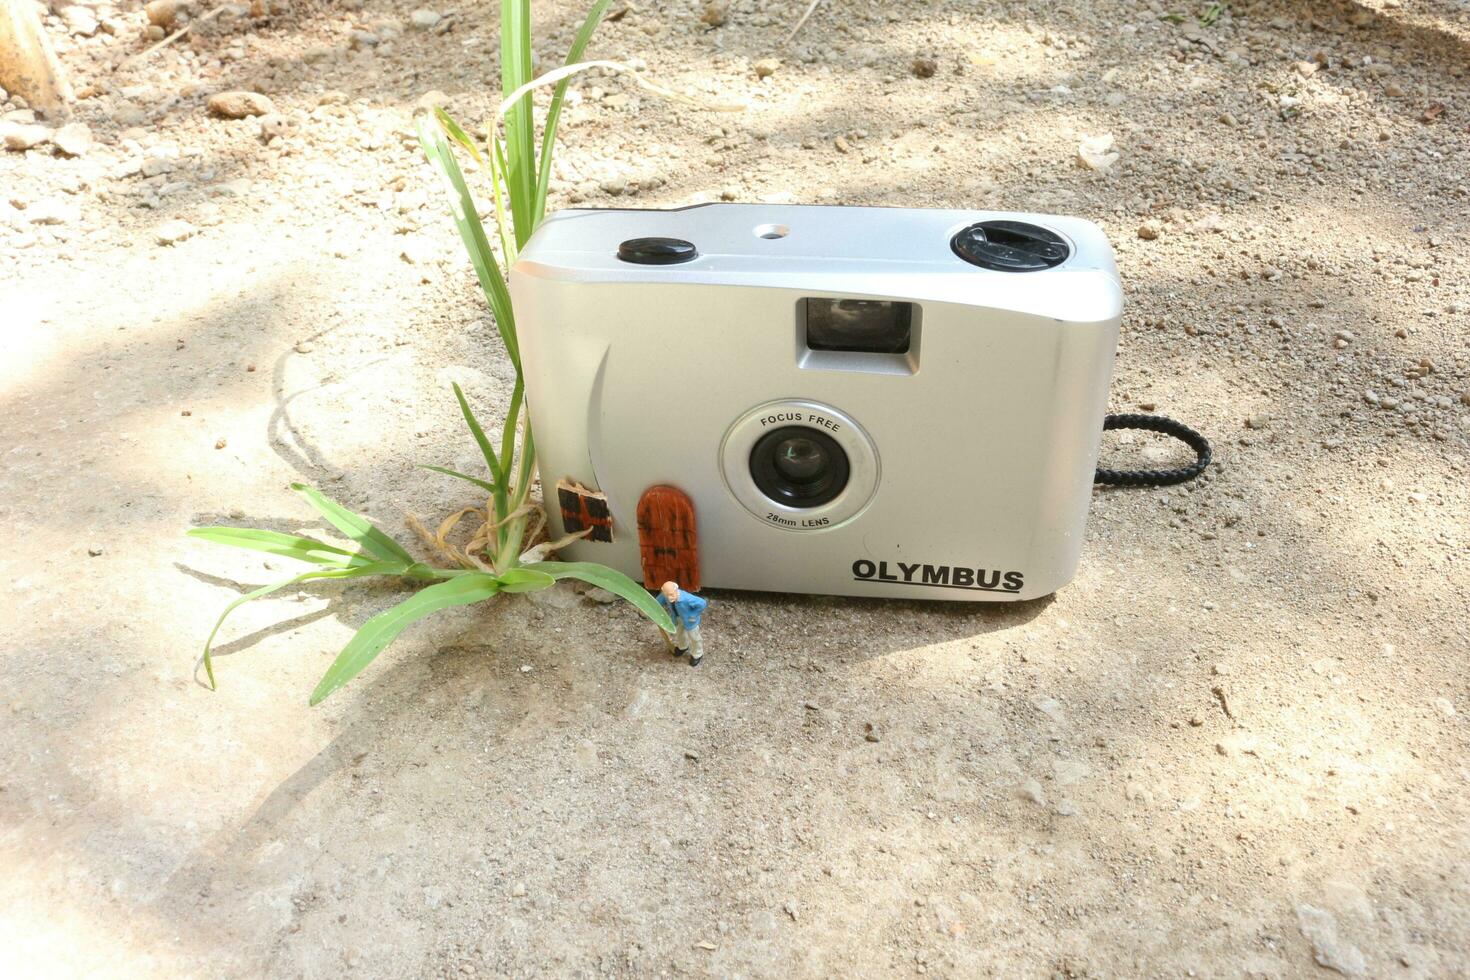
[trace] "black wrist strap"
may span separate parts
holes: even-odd
[[[1138,487],[1171,485],[1186,482],[1200,475],[1212,461],[1212,450],[1207,439],[1184,424],[1163,416],[1136,414],[1119,414],[1105,416],[1103,430],[1130,429],[1151,431],[1171,436],[1183,442],[1196,452],[1197,460],[1192,466],[1165,470],[1112,470],[1098,467],[1094,483],[1101,484]]]

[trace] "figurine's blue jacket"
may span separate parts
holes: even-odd
[[[708,604],[707,600],[695,595],[681,590],[677,601],[671,604],[661,592],[657,597],[658,602],[670,613],[671,617],[677,618],[683,625],[686,630],[698,629],[702,614]]]

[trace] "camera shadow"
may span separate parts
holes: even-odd
[[[915,648],[964,641],[1021,627],[1040,616],[1054,601],[1054,594],[1026,601],[1004,602],[946,602],[713,589],[700,592],[711,601],[704,620],[707,636],[734,660],[746,655],[810,656],[813,661],[849,664]]]

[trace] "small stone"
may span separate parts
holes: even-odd
[[[279,113],[271,112],[258,117],[259,132],[261,141],[268,143],[272,140],[285,137],[291,131],[291,123],[286,117]]]
[[[151,0],[144,7],[147,18],[150,24],[156,25],[166,30],[172,29],[178,19],[179,7],[177,0]]]
[[[64,126],[55,131],[51,138],[55,146],[64,154],[75,157],[84,155],[91,149],[94,143],[94,137],[88,125],[82,122],[75,122]]]
[[[1255,430],[1261,430],[1269,427],[1269,417],[1263,414],[1259,414],[1248,417],[1245,421],[1245,427]]]
[[[190,223],[181,219],[171,219],[158,226],[154,231],[155,240],[158,245],[170,246],[192,237],[197,233],[197,229]]]
[[[275,111],[274,105],[269,98],[259,93],[240,90],[217,93],[209,98],[207,105],[209,111],[216,116],[233,119],[240,119],[252,116],[261,116]]]
[[[1456,709],[1454,705],[1448,698],[1442,697],[1437,697],[1434,702],[1437,709],[1447,718],[1453,718],[1456,714]]]
[[[1350,977],[1360,977],[1366,975],[1367,963],[1363,953],[1356,947],[1339,937],[1336,920],[1330,912],[1304,903],[1296,907],[1299,930],[1312,946],[1315,960],[1319,965]]]
[[[1102,135],[1084,138],[1078,143],[1077,158],[1079,166],[1098,172],[1108,170],[1119,158],[1119,153],[1113,150],[1114,138],[1110,133]]]
[[[845,154],[851,152],[851,144],[843,137],[838,136],[834,142],[834,148],[840,153]]]
[[[303,354],[309,353],[314,349],[312,344],[306,341],[302,341],[295,344],[293,349],[296,353]]]
[[[699,757],[698,753],[692,750],[685,750],[683,754],[685,759],[692,761],[699,761]]]
[[[54,198],[47,198],[33,203],[23,212],[30,224],[45,225],[60,225],[69,224],[80,219],[81,214],[79,206]]]
[[[1157,219],[1148,219],[1139,226],[1137,230],[1138,238],[1148,241],[1152,241],[1158,239],[1162,231],[1162,223]]]
[[[349,37],[349,48],[353,50],[362,50],[374,48],[380,43],[380,38],[374,33],[362,30],[354,30]]]
[[[1467,406],[1470,406],[1470,389],[1466,389],[1460,396],[1461,403]]]
[[[754,63],[753,67],[756,77],[762,79],[769,77],[775,74],[781,66],[779,59],[773,58],[766,58],[758,60]]]
[[[103,553],[103,548],[99,545],[94,545],[87,548],[88,555],[94,557],[101,556]]]
[[[1212,669],[1212,673],[1217,676],[1226,676],[1231,673],[1231,669],[1229,665],[1224,663],[1216,663]]]
[[[90,37],[96,34],[100,26],[96,15],[93,9],[77,4],[63,8],[61,15],[70,35]]]
[[[864,726],[864,737],[865,741],[875,743],[881,740],[873,724],[867,722]]]
[[[1200,715],[1196,714],[1189,719],[1190,726],[1195,727],[1200,727],[1204,724],[1204,720]]]
[[[1238,125],[1238,120],[1234,115],[1228,112],[1223,112],[1219,115],[1218,120],[1221,124],[1232,127]]]
[[[149,25],[145,27],[143,35],[145,40],[151,42],[156,42],[164,40],[167,35],[165,29],[157,25]]]
[[[513,897],[524,897],[527,893],[527,889],[525,883],[517,882],[512,888],[511,893]]]
[[[415,30],[427,31],[432,29],[439,24],[441,18],[440,14],[432,10],[424,8],[420,8],[413,11],[410,15],[410,24]]]
[[[926,57],[918,57],[911,63],[910,70],[914,76],[923,79],[933,78],[937,73],[939,67],[935,58]]]
[[[5,122],[0,124],[0,139],[8,151],[25,151],[50,140],[53,132],[45,126],[23,123]]]
[[[1295,68],[1298,74],[1304,78],[1309,78],[1316,74],[1321,66],[1317,63],[1313,61],[1302,61],[1295,64]]]
[[[717,27],[724,26],[728,20],[729,6],[724,0],[710,0],[704,7],[701,14],[701,22],[710,27]]]
[[[1030,801],[1038,805],[1045,805],[1046,797],[1040,782],[1033,777],[1028,777],[1019,784],[1017,791],[1019,797]]]
[[[224,438],[219,438],[215,443],[215,449],[219,450],[227,447],[227,440]]]
[[[610,604],[616,602],[619,597],[610,591],[599,587],[594,587],[584,592],[584,597],[596,603],[603,604]]]

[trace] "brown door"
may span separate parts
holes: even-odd
[[[691,499],[682,491],[670,486],[662,485],[649,488],[640,499],[636,514],[645,587],[657,590],[665,581],[673,581],[686,591],[696,592],[700,588],[697,537],[694,508]]]

